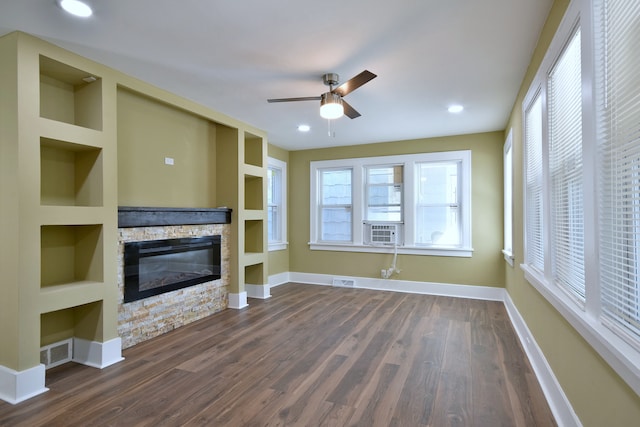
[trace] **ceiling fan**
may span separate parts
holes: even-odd
[[[335,73],[328,73],[323,75],[323,81],[325,85],[329,86],[329,91],[319,96],[270,99],[266,100],[270,103],[283,102],[310,101],[320,101],[320,114],[323,118],[330,119],[340,118],[343,114],[352,119],[358,118],[361,114],[345,101],[341,98],[378,76],[365,69],[364,71],[335,88],[339,83],[339,75]]]

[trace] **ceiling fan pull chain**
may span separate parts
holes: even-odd
[[[332,120],[331,119],[327,119],[328,125],[328,136],[331,137],[335,138],[335,130],[333,133],[331,129],[331,124]]]

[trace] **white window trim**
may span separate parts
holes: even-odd
[[[268,251],[274,251],[285,250],[288,248],[287,233],[287,163],[278,159],[268,157],[267,162],[268,167],[271,168],[279,169],[281,173],[281,192],[282,198],[281,207],[282,209],[280,221],[281,236],[281,240],[277,242],[268,242]]]
[[[513,243],[513,146],[512,142],[513,138],[513,130],[510,129],[503,148],[504,178],[504,215],[505,219],[504,224],[504,248],[502,251],[505,261],[512,267],[514,266]],[[507,182],[507,175],[509,175],[511,183]],[[507,235],[509,238],[510,242],[507,242]],[[511,221],[505,221],[508,217]],[[510,155],[509,159],[507,157],[508,153]],[[507,160],[511,161],[508,165]]]
[[[387,253],[394,248],[365,245],[362,224],[364,216],[365,193],[364,188],[364,166],[387,164],[400,164],[404,165],[405,178],[404,183],[404,201],[405,205],[404,214],[405,244],[396,248],[399,254],[465,257],[471,257],[473,253],[471,242],[471,150],[456,151],[387,156],[319,161],[310,162],[310,238],[309,245],[312,250],[378,253]],[[412,231],[415,223],[413,208],[415,204],[415,189],[413,176],[416,164],[423,162],[436,162],[438,161],[462,161],[461,176],[462,228],[461,232],[463,237],[462,245],[456,248],[440,247],[426,247],[415,245]],[[352,242],[347,243],[323,242],[319,240],[317,203],[319,194],[318,170],[352,168],[353,207],[352,213],[353,219]],[[410,174],[411,178],[407,179]]]
[[[594,0],[572,0],[522,103],[523,114],[531,102],[545,85],[548,72],[562,51],[578,22],[581,22],[582,39],[583,115],[583,155],[588,160],[584,162],[585,182],[590,181],[591,188],[585,188],[584,200],[585,246],[585,276],[587,280],[587,301],[583,308],[564,291],[553,283],[550,263],[546,262],[545,271],[541,272],[525,263],[520,266],[527,280],[568,322],[636,393],[640,394],[640,352],[605,326],[600,316],[600,307],[597,248],[597,234],[596,201],[592,189],[596,189],[595,138],[595,125],[594,74],[592,14]],[[547,141],[547,129],[546,120],[543,114],[543,139]],[[548,228],[549,220],[549,210],[545,208],[544,228]],[[550,250],[548,237],[545,244],[545,259],[549,259]],[[543,103],[543,111],[546,111],[545,91],[542,91]],[[545,188],[548,188],[548,173],[545,172]],[[547,144],[543,145],[543,156],[546,156]],[[526,188],[523,184],[523,195],[526,195]],[[524,141],[524,125],[522,139]]]

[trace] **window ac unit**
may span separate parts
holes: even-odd
[[[365,243],[372,245],[392,245],[400,244],[400,224],[378,223],[366,223],[365,234]]]

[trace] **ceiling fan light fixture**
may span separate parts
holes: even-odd
[[[87,17],[91,16],[93,12],[90,6],[82,1],[76,0],[60,0],[59,3],[62,8],[67,12],[76,16],[81,17]]]
[[[321,95],[321,101],[320,114],[322,118],[331,120],[332,119],[336,119],[340,117],[344,114],[344,109],[340,95],[331,92],[327,92]]]

